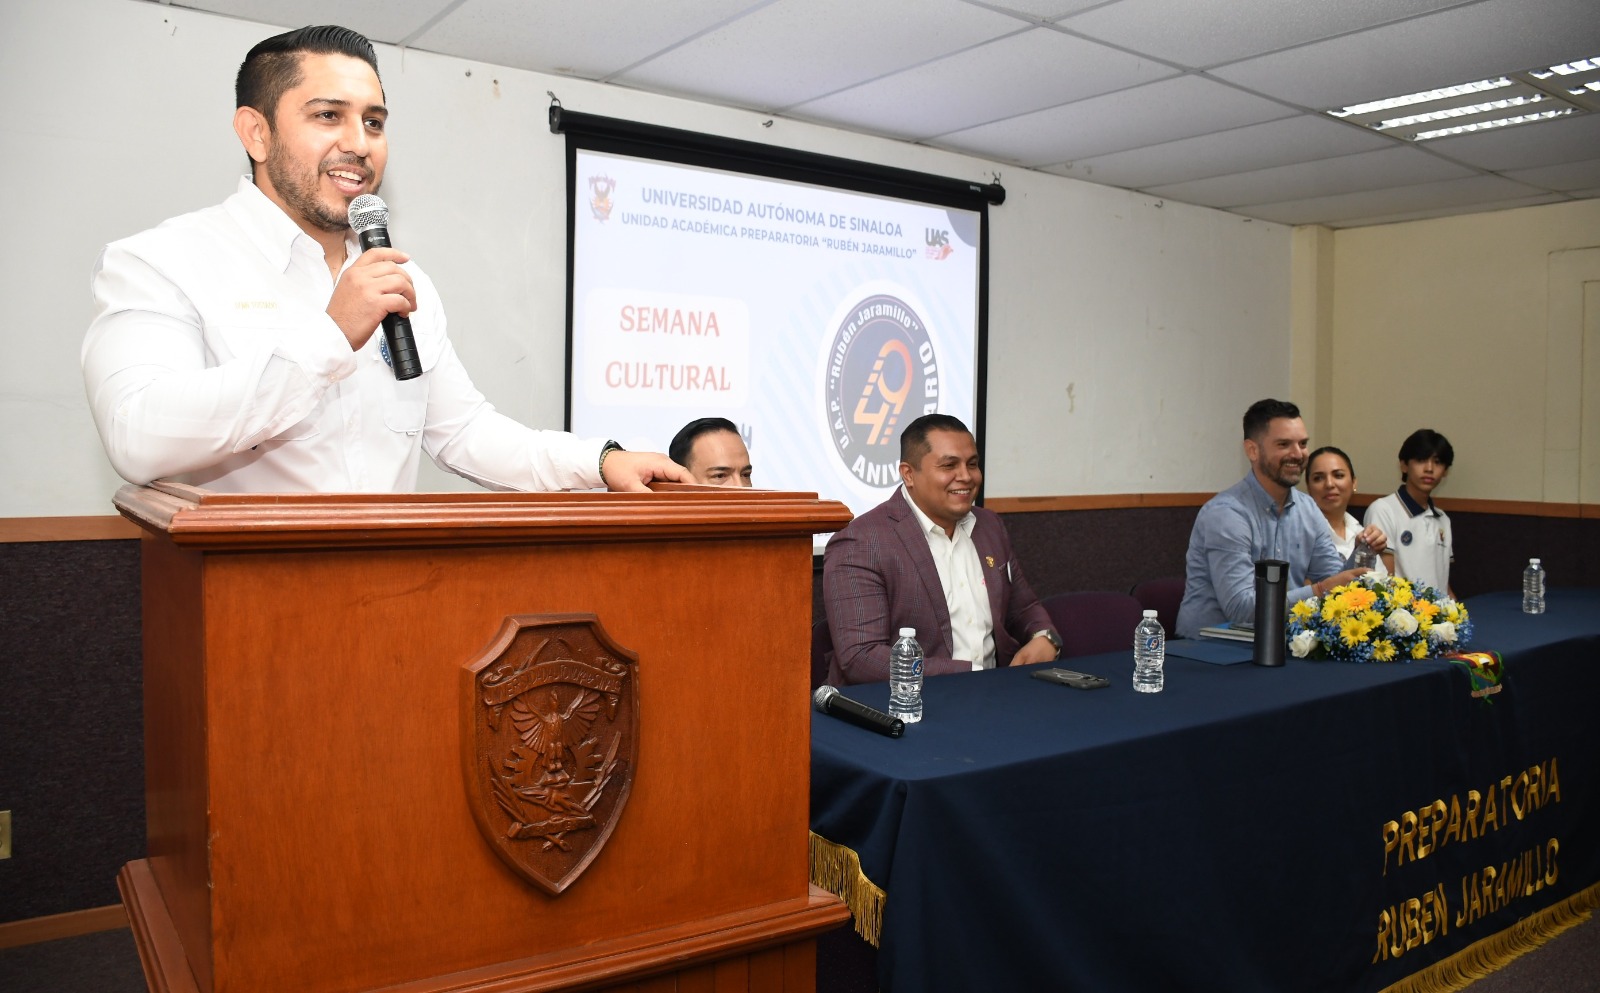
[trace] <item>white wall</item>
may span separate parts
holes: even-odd
[[[1399,485],[1397,452],[1407,434],[1426,426],[1445,433],[1455,449],[1456,463],[1439,492],[1442,497],[1557,503],[1597,502],[1600,487],[1579,491],[1579,453],[1600,461],[1599,415],[1593,370],[1586,388],[1583,371],[1599,339],[1583,330],[1583,283],[1600,281],[1600,199],[1340,231],[1333,235],[1333,439],[1354,458],[1363,492],[1386,493]],[[1589,432],[1579,431],[1587,413]],[[1561,307],[1572,296],[1577,305]]]
[[[788,121],[682,100],[381,46],[379,56],[391,112],[391,162],[383,194],[394,211],[397,241],[425,265],[446,301],[456,346],[484,392],[510,416],[545,427],[561,423],[564,362],[564,140],[547,131],[548,89],[574,110],[784,145],[985,182],[998,170],[1009,200],[992,211],[988,476],[989,496],[1206,491],[1228,485],[1243,471],[1237,421],[1250,401],[1289,390],[1290,229],[901,143]],[[120,482],[105,461],[83,397],[77,352],[91,313],[87,278],[101,244],[224,198],[246,166],[231,127],[233,74],[248,47],[280,29],[137,0],[7,0],[0,4],[0,217],[0,291],[11,319],[0,329],[0,456],[9,484],[0,490],[0,517],[103,514]],[[451,488],[454,478],[430,473],[424,487]]]

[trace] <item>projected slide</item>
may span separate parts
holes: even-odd
[[[756,487],[812,491],[862,512],[881,502],[898,482],[899,431],[916,416],[935,411],[954,414],[974,427],[978,310],[978,212],[578,149],[572,299],[571,428],[580,434],[614,437],[627,446],[663,451],[680,426],[698,417],[725,416],[738,425],[752,456]]]

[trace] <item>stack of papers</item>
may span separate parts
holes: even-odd
[[[1224,640],[1181,639],[1167,642],[1166,647],[1166,655],[1185,658],[1217,665],[1232,665],[1253,660],[1253,645]]]
[[[1245,642],[1254,642],[1253,625],[1225,623],[1220,625],[1202,628],[1199,633],[1200,637],[1223,639]]]

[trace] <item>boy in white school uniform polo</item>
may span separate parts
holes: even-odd
[[[1450,565],[1453,560],[1453,533],[1448,515],[1434,504],[1431,494],[1444,479],[1453,463],[1453,447],[1443,435],[1431,429],[1419,429],[1406,439],[1398,454],[1403,485],[1396,491],[1374,502],[1365,513],[1364,524],[1378,526],[1390,538],[1384,560],[1391,573],[1432,587],[1453,596],[1449,586]]]

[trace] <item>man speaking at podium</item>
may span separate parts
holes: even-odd
[[[473,385],[447,337],[445,316],[434,285],[404,252],[384,246],[362,250],[353,237],[347,211],[353,198],[379,190],[387,160],[386,108],[373,45],[346,27],[302,27],[263,41],[249,52],[237,75],[234,129],[251,161],[252,173],[223,204],[182,216],[106,247],[92,276],[96,311],[82,350],[86,390],[100,436],[117,473],[137,485],[168,476],[217,490],[257,492],[400,492],[414,490],[422,451],[442,467],[493,490],[593,489],[642,490],[653,480],[691,482],[686,472],[662,455],[623,452],[614,442],[580,439],[563,432],[532,430],[498,413]],[[421,374],[401,382],[378,325],[392,314],[409,318]]]

